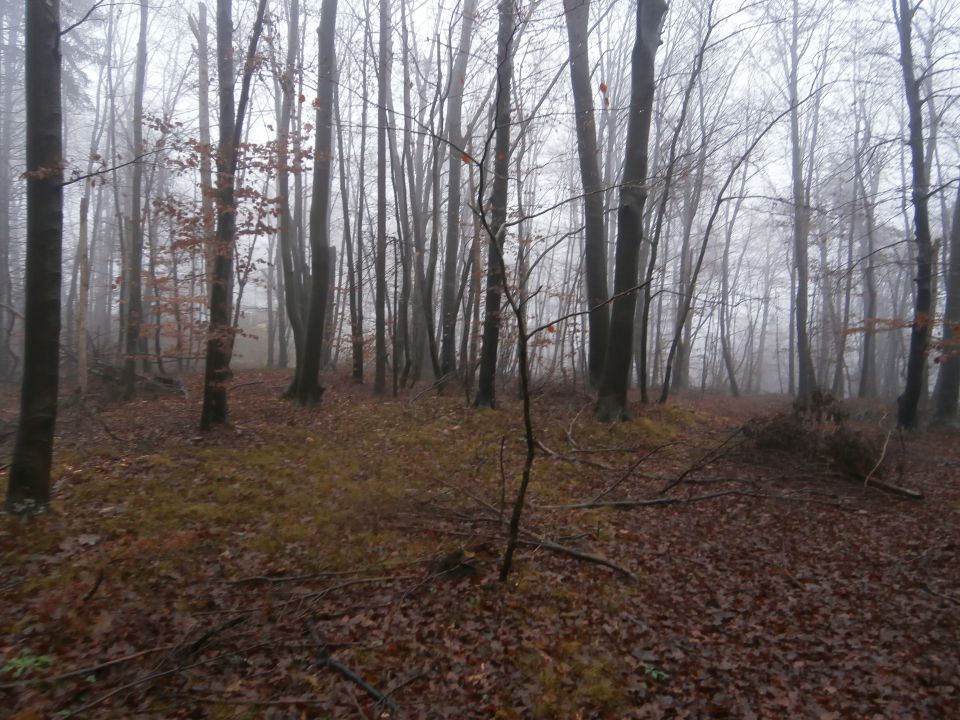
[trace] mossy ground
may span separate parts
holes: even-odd
[[[196,430],[198,387],[185,400],[178,395],[64,412],[57,446],[54,501],[50,514],[30,519],[0,517],[0,665],[34,656],[51,657],[52,665],[31,667],[22,678],[0,675],[0,718],[31,710],[40,718],[79,711],[83,717],[371,717],[386,710],[317,660],[321,647],[383,692],[393,689],[403,717],[602,718],[670,716],[673,707],[718,708],[735,717],[743,707],[770,708],[792,662],[816,654],[801,642],[790,662],[758,644],[782,627],[782,608],[763,594],[739,594],[737,583],[758,582],[783,599],[802,572],[816,577],[821,566],[803,524],[823,521],[802,504],[744,496],[693,505],[633,512],[557,508],[608,491],[611,498],[655,496],[662,485],[730,435],[730,418],[684,405],[641,408],[634,422],[612,426],[594,422],[587,396],[539,397],[534,404],[541,451],[535,464],[525,522],[540,538],[611,558],[639,578],[633,585],[608,569],[525,544],[507,586],[497,582],[505,516],[519,477],[524,449],[518,403],[505,397],[494,411],[473,411],[458,397],[424,393],[380,402],[346,381],[329,388],[320,407],[306,411],[278,398],[286,378],[263,372],[239,377],[231,398],[234,426],[206,434]],[[876,522],[850,531],[869,534],[893,522],[883,502],[854,487],[835,500],[844,519],[852,508]],[[852,566],[846,603],[856,606],[866,592],[857,577],[891,580],[895,570],[881,563],[880,574]],[[950,486],[934,526],[943,534],[956,525],[957,488]],[[826,710],[857,706],[864,696],[852,685],[818,704]],[[784,668],[766,679],[769,697],[744,680],[751,663]],[[124,663],[49,684],[29,683],[127,656]],[[908,515],[897,523],[929,528],[930,515],[899,505]],[[935,708],[957,697],[955,683],[929,700]],[[900,626],[875,641],[892,653]],[[939,629],[943,643],[956,636],[956,620]],[[798,699],[793,710],[812,709],[812,699]],[[767,542],[777,532],[796,547]],[[727,459],[726,473],[744,469]]]

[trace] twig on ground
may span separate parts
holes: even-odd
[[[65,711],[65,717],[71,717],[79,715],[95,707],[120,694],[139,686],[181,671],[213,663],[227,657],[244,654],[258,648],[272,644],[272,642],[263,642],[239,650],[227,652],[186,665],[178,665],[172,669],[154,671],[133,680],[109,691],[76,709]]]
[[[574,416],[571,420],[565,432],[566,438],[569,444],[576,450],[580,450],[580,447],[573,437],[573,429],[577,420],[583,412],[592,402],[592,400],[583,404],[579,411]]]
[[[99,588],[104,578],[104,569],[101,567],[98,572],[97,576],[91,588],[84,596],[81,601],[85,603],[92,599]]]
[[[244,622],[248,619],[248,615],[241,615],[230,619],[213,628],[209,629],[196,640],[184,647],[177,653],[181,660],[185,659],[195,654],[215,636]]]
[[[735,490],[728,490],[687,498],[660,498],[637,500],[595,501],[574,504],[542,506],[547,508],[566,509],[590,509],[603,508],[626,509],[637,507],[664,506],[679,504],[686,504],[711,499],[734,495],[742,495],[760,497],[769,497],[756,493],[747,493]]]
[[[379,704],[385,704],[393,710],[398,711],[396,704],[387,696],[366,682],[357,674],[349,668],[330,656],[327,645],[321,640],[315,629],[309,622],[305,620],[305,625],[319,652],[318,665],[331,668],[343,677],[361,688]]]
[[[604,557],[584,552],[533,536],[537,539],[528,540],[519,538],[518,543],[529,547],[536,547],[567,555],[584,561],[601,565],[609,568],[623,575],[632,582],[639,582],[637,576],[629,570]],[[527,534],[534,535],[528,531],[523,530]]]
[[[418,680],[426,676],[428,672],[420,672],[403,681],[389,689],[384,695],[385,700],[390,698],[404,688],[412,684]],[[378,701],[375,706],[376,716],[379,717],[382,713],[383,702]]]
[[[674,480],[666,485],[660,492],[661,495],[666,493],[678,485],[682,483],[687,476],[702,469],[708,464],[718,459],[727,453],[731,448],[727,447],[735,437],[742,434],[743,426],[739,427],[731,434],[719,445],[715,448],[709,450],[696,462],[685,470]]]
[[[330,571],[310,574],[289,576],[250,576],[224,582],[228,585],[237,585],[254,583],[261,582],[259,583],[279,584],[324,578],[327,577],[344,576],[358,574],[359,571]]]
[[[605,489],[594,498],[591,502],[596,502],[611,492],[628,479],[640,465],[661,450],[677,443],[672,441],[656,447],[646,453],[629,466],[627,470],[621,475],[619,479]]]
[[[28,678],[0,685],[0,690],[13,689],[26,686],[52,684],[75,677],[94,674],[102,670],[134,660],[148,655],[173,649],[177,645],[165,645],[136,652],[117,658],[50,677],[36,678]]]
[[[956,605],[960,605],[960,600],[957,599],[949,595],[933,590],[927,583],[923,583],[921,586],[925,591],[935,596],[948,601],[949,602]]]
[[[864,478],[864,484],[865,488],[869,484],[872,477],[882,464],[885,458],[888,445],[890,439],[893,431],[891,430],[886,433],[879,457],[874,465]]]
[[[613,471],[618,469],[606,464],[579,458],[572,458],[557,452],[545,445],[541,440],[537,439],[535,442],[536,446],[549,455],[557,459],[567,462],[585,465],[608,471]]]

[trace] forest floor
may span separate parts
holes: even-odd
[[[321,406],[307,411],[279,398],[286,375],[246,371],[231,380],[232,428],[199,433],[199,379],[190,379],[185,394],[147,388],[132,402],[64,403],[58,427],[53,510],[39,518],[0,517],[0,718],[43,718],[959,718],[960,710],[960,451],[957,434],[933,431],[900,437],[881,406],[858,405],[844,422],[793,421],[787,400],[685,395],[665,406],[638,406],[635,421],[610,427],[591,419],[589,395],[573,390],[540,392],[533,402],[539,449],[515,565],[506,585],[497,581],[509,507],[519,480],[524,450],[519,402],[505,398],[497,411],[472,411],[459,393],[441,397],[425,387],[383,402],[343,378],[331,381]],[[15,394],[8,389],[0,406],[5,434],[16,419]],[[895,493],[899,484],[924,494],[918,501]]]

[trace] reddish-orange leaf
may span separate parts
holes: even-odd
[[[600,91],[605,94],[607,93],[608,87],[605,82],[601,82],[599,88],[600,86]]]

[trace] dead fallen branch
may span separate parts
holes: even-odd
[[[683,471],[678,477],[663,487],[660,491],[661,495],[665,494],[683,482],[687,476],[704,468],[706,465],[719,459],[737,447],[738,445],[731,446],[732,441],[743,433],[743,427],[739,427],[716,447],[709,450],[696,462]]]
[[[328,667],[336,672],[345,679],[355,684],[362,689],[380,705],[385,705],[397,713],[398,709],[395,703],[388,695],[381,692],[369,684],[355,672],[330,656],[327,644],[322,642],[314,627],[307,621],[305,625],[319,652],[317,664],[323,667]]]
[[[608,471],[614,471],[618,469],[606,464],[581,458],[573,458],[557,452],[545,445],[539,438],[535,443],[537,447],[548,455],[556,459],[571,463],[584,465]]]
[[[64,717],[78,716],[116,696],[142,685],[150,683],[155,680],[175,674],[179,672],[210,664],[232,656],[241,656],[254,650],[273,644],[272,641],[259,643],[234,651],[225,652],[210,658],[206,658],[187,665],[181,665],[165,670],[159,670],[151,672],[113,689],[99,696],[93,700],[75,709],[69,710],[64,710]]]
[[[584,552],[565,546],[544,540],[535,540],[519,539],[518,544],[530,547],[540,548],[552,551],[561,554],[567,555],[577,559],[607,567],[623,575],[632,582],[638,582],[637,576],[627,569],[603,557]]]
[[[145,656],[174,649],[177,645],[165,645],[140,651],[92,665],[49,677],[35,678],[27,678],[10,683],[0,684],[0,690],[5,690],[34,685],[46,685],[53,684],[76,677],[85,677],[109,668],[129,662]]]
[[[626,471],[621,475],[619,479],[605,489],[594,498],[592,502],[596,502],[607,495],[628,479],[641,464],[659,452],[659,451],[677,443],[673,441],[656,447],[643,455],[630,465]]]
[[[594,501],[572,504],[542,506],[547,508],[560,509],[593,509],[602,508],[625,509],[640,507],[664,506],[682,504],[690,504],[696,502],[728,496],[736,495],[767,498],[769,496],[758,493],[751,493],[735,490],[727,490],[688,498],[660,498],[636,500]]]

